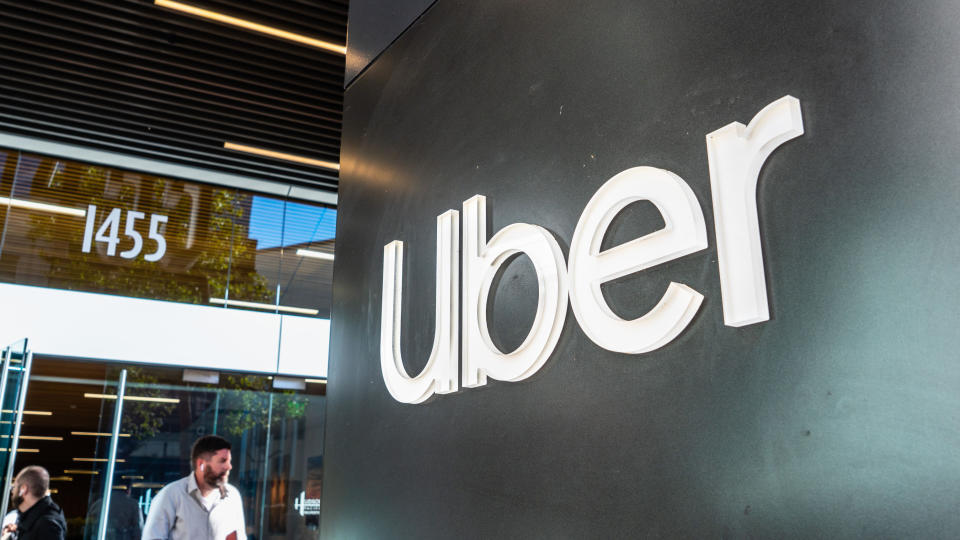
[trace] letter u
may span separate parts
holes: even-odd
[[[409,376],[404,368],[400,349],[403,276],[403,242],[396,240],[384,246],[384,255],[380,349],[381,371],[389,393],[399,402],[414,404],[424,402],[435,393],[444,394],[458,391],[459,299],[459,211],[449,210],[437,217],[435,327],[434,339],[429,358],[422,372],[414,377]]]

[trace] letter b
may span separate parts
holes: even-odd
[[[488,375],[496,380],[517,381],[527,378],[543,366],[555,348],[565,321],[567,301],[567,278],[563,255],[558,243],[546,229],[531,224],[515,223],[503,228],[487,242],[485,197],[478,195],[464,202],[463,305],[462,385],[466,387],[484,386]],[[487,324],[486,310],[491,286],[499,268],[516,253],[525,253],[534,265],[537,275],[539,295],[536,315],[531,329],[524,341],[515,351],[507,353],[500,352],[492,341]]]

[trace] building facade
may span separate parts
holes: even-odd
[[[242,494],[249,538],[316,538],[319,534],[328,343],[337,205],[336,187],[344,53],[265,33],[261,27],[279,28],[342,46],[345,40],[346,3],[211,2],[198,12],[179,2],[2,2],[0,140],[0,339],[5,354],[0,388],[3,473],[7,479],[26,464],[42,465],[51,472],[51,496],[65,508],[70,538],[135,538],[157,490],[189,472],[189,447],[197,437],[215,432],[231,441],[234,467],[229,480]]]

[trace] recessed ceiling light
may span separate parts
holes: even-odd
[[[0,197],[0,206],[9,206],[9,207],[55,213],[78,217],[86,217],[86,210],[73,208],[51,204],[4,197]]]
[[[20,435],[18,439],[37,440],[58,441],[62,441],[63,439],[62,437],[50,436],[38,436],[24,435]],[[10,438],[10,435],[2,435],[0,437],[5,438]]]
[[[340,167],[339,163],[325,161],[312,158],[250,146],[229,142],[224,142],[224,148],[273,158],[326,168],[339,171]]]
[[[346,47],[344,46],[309,37],[220,13],[169,0],[155,0],[155,5],[179,11],[185,13],[250,30],[334,52],[342,55],[346,55]]]
[[[127,401],[159,402],[160,403],[178,403],[181,401],[177,398],[165,398],[155,397],[137,396],[125,395],[123,399]],[[107,399],[116,400],[118,396],[109,394],[84,393],[84,398]]]
[[[300,248],[302,249],[297,249],[296,254],[299,256],[319,259],[333,261],[335,257],[334,255],[335,254]]]
[[[25,415],[33,415],[48,416],[52,416],[53,413],[49,411],[42,411],[24,410],[23,413]],[[2,413],[12,413],[15,411],[7,410],[2,410]]]
[[[302,314],[311,315],[316,315],[320,312],[316,309],[302,308],[287,306],[234,300],[230,300],[219,298],[210,298],[209,302],[213,304],[241,307],[274,311],[278,311]]]
[[[163,488],[166,484],[158,483],[145,483],[138,482],[132,484],[132,488],[151,488],[158,489]]]

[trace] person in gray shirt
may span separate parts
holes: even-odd
[[[142,540],[247,540],[240,492],[227,483],[231,466],[231,444],[220,436],[208,435],[195,440],[191,454],[192,474],[165,486],[153,499],[143,531]]]

